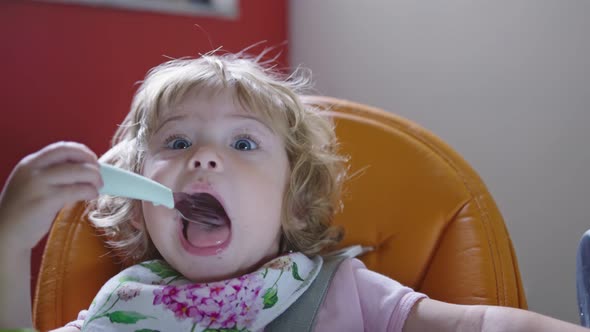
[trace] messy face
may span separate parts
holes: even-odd
[[[205,208],[217,222],[207,225],[187,222],[174,210],[144,202],[142,206],[145,223],[135,227],[146,227],[154,244],[164,259],[185,276],[194,281],[210,281],[234,277],[251,271],[278,254],[280,237],[282,204],[289,173],[289,164],[283,141],[280,136],[254,112],[243,109],[231,89],[215,90],[205,88],[195,92],[189,92],[175,104],[163,110],[157,127],[148,142],[142,174],[169,187],[174,191],[195,195],[206,195]]]

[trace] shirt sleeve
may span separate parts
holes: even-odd
[[[401,332],[404,324],[411,310],[418,300],[426,298],[424,294],[416,292],[394,280],[378,273],[367,269],[365,265],[357,259],[348,259],[342,263],[336,272],[320,309],[316,320],[315,331],[333,330],[344,331],[382,331]]]

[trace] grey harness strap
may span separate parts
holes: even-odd
[[[347,248],[328,256],[323,257],[324,261],[321,270],[306,292],[284,312],[264,328],[264,332],[301,332],[312,331],[315,324],[316,317],[320,306],[326,295],[330,284],[339,266],[345,259],[354,257],[363,253],[366,249],[356,245],[355,247]]]

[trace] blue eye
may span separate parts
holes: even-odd
[[[233,148],[237,150],[243,151],[247,151],[256,149],[258,148],[258,144],[254,141],[252,139],[246,138],[238,138],[233,144]]]
[[[181,138],[175,138],[168,140],[167,145],[168,148],[175,149],[185,149],[189,148],[192,144],[188,140]]]

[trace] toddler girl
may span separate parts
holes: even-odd
[[[339,206],[339,192],[345,176],[345,159],[337,153],[337,143],[331,123],[320,111],[302,103],[300,96],[308,81],[295,75],[285,79],[256,60],[241,56],[207,54],[196,59],[173,60],[151,70],[136,93],[129,113],[115,134],[112,147],[100,161],[144,175],[174,190],[202,198],[207,217],[195,224],[184,219],[174,210],[144,202],[119,197],[97,196],[102,184],[97,158],[91,150],[77,143],[55,143],[23,159],[15,168],[0,198],[0,263],[17,260],[13,270],[3,272],[0,328],[30,325],[28,273],[28,251],[46,232],[54,215],[64,204],[89,199],[89,218],[95,226],[103,230],[113,250],[129,267],[105,283],[88,309],[58,331],[272,331],[367,331],[554,330],[575,331],[582,328],[522,310],[480,306],[460,306],[435,301],[367,268],[353,257],[363,251],[357,247],[326,256],[343,232],[330,223]]]

